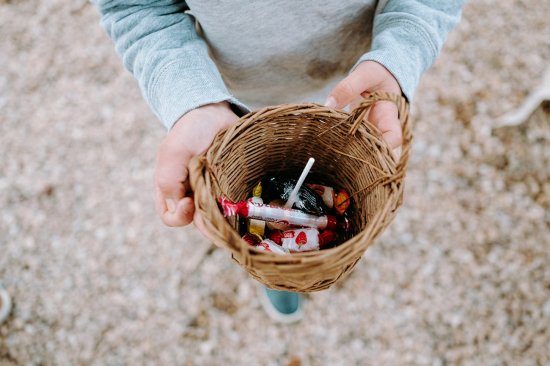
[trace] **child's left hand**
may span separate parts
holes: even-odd
[[[373,61],[364,61],[358,65],[356,69],[336,85],[327,98],[325,105],[329,107],[341,109],[349,105],[353,108],[363,99],[362,95],[366,95],[379,90],[401,95],[402,91],[397,81],[389,71],[385,67],[378,63]],[[400,123],[398,117],[398,111],[396,106],[393,102],[387,101],[380,101],[375,104],[369,113],[368,120],[374,124],[380,131],[383,137],[393,150],[397,157],[400,155],[400,147],[402,143],[402,132]]]

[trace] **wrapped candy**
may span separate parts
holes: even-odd
[[[282,235],[283,231],[279,230],[273,230],[269,233],[268,238],[271,240],[280,245],[282,244]]]
[[[250,233],[246,233],[242,238],[245,242],[252,246],[256,246],[257,245],[263,240],[262,237],[256,234]]]
[[[336,195],[333,188],[332,187],[324,186],[325,185],[312,184],[306,183],[306,186],[314,190],[322,199],[325,205],[329,208],[333,208]]]
[[[285,254],[289,253],[289,250],[284,248],[277,243],[269,239],[264,239],[256,234],[247,233],[241,238],[251,246],[253,246],[257,249],[262,251],[271,252],[278,254]]]
[[[350,204],[350,197],[347,191],[343,189],[341,189],[337,192],[331,187],[315,184],[305,184],[310,188],[314,190],[323,200],[324,204],[329,208],[334,208],[339,215],[343,215],[345,211],[346,211]]]
[[[271,230],[287,230],[292,228],[293,226],[288,223],[284,222],[279,222],[273,221],[275,222],[267,222],[267,227]],[[284,207],[285,202],[277,199],[267,203],[271,206],[280,207]]]
[[[262,251],[271,252],[275,254],[288,254],[289,250],[284,248],[276,243],[269,239],[263,239],[259,244],[255,246],[255,248]]]
[[[247,222],[247,232],[255,234],[262,236],[265,234],[265,228],[266,224],[265,221],[253,219],[249,219]],[[253,189],[253,197],[249,199],[255,203],[262,204],[263,202],[261,197],[262,193],[262,186],[260,181]]]
[[[264,189],[262,196],[266,201],[279,200],[286,202],[289,198],[292,191],[297,183],[297,179],[277,177],[269,177],[271,178],[266,178],[261,182]],[[313,215],[320,216],[326,214],[326,208],[322,198],[312,189],[305,185],[303,185],[299,188],[297,198],[292,207]]]
[[[225,216],[239,215],[246,218],[251,218],[271,222],[277,222],[296,226],[311,227],[321,229],[329,229],[334,230],[338,223],[335,217],[331,215],[316,216],[305,213],[295,209],[289,209],[263,204],[259,204],[249,201],[244,201],[233,203],[225,197],[221,197],[220,204]]]
[[[343,215],[348,208],[351,202],[350,197],[346,190],[342,189],[341,189],[335,197],[335,200],[334,207],[336,211],[339,215]]]
[[[305,229],[287,230],[282,233],[281,240],[281,244],[284,249],[287,249],[291,252],[301,252],[318,250],[330,243],[337,236],[333,231],[327,230],[320,232],[314,228],[307,228]]]

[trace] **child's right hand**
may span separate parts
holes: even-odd
[[[219,131],[234,124],[239,118],[231,109],[227,102],[221,102],[200,107],[187,113],[177,121],[161,144],[158,152],[155,170],[155,197],[156,209],[163,222],[169,226],[186,226],[195,219],[195,224],[201,226],[201,221],[199,217],[194,216],[194,204],[188,179],[188,165],[192,158],[206,151]]]

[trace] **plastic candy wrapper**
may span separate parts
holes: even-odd
[[[241,238],[249,245],[254,247],[259,250],[268,252],[272,252],[276,254],[288,254],[289,250],[284,248],[277,243],[269,239],[264,239],[256,234],[247,233]]]
[[[293,225],[290,224],[285,222],[267,222],[267,227],[271,230],[287,230],[293,228]],[[284,207],[285,202],[281,200],[277,199],[268,203],[268,205],[273,206],[280,207]]]
[[[262,196],[265,201],[269,202],[273,200],[279,200],[286,202],[288,199],[298,180],[296,179],[277,177],[269,177],[262,180],[263,192]],[[299,189],[297,199],[292,208],[300,210],[306,213],[318,216],[324,215],[328,212],[320,195],[306,185],[302,185]]]
[[[265,221],[253,219],[249,219],[247,222],[247,232],[255,234],[262,236],[264,236],[266,223]],[[255,203],[262,204],[263,201],[261,197],[262,191],[262,186],[259,182],[258,185],[254,187],[253,192],[253,197],[249,199]]]
[[[261,220],[253,219],[249,219],[247,222],[247,231],[251,233],[263,236],[265,233],[266,222]],[[254,203],[260,204],[264,203],[262,199],[258,197],[253,197],[249,200]]]
[[[325,205],[330,209],[334,208],[337,214],[343,215],[350,205],[350,197],[347,191],[343,189],[341,189],[337,192],[334,188],[322,185],[305,183],[307,186],[315,191],[322,198]]]
[[[351,201],[349,194],[343,189],[341,189],[335,197],[334,204],[334,208],[339,215],[343,215],[350,205]]]
[[[268,238],[271,240],[280,245],[282,244],[282,235],[283,231],[281,230],[273,230],[269,233]]]
[[[329,215],[317,216],[311,215],[295,209],[288,209],[281,207],[255,203],[250,201],[244,201],[233,203],[225,197],[221,197],[220,204],[225,216],[230,216],[239,215],[246,218],[293,225],[295,226],[310,227],[321,229],[328,229],[333,230],[339,227],[347,231],[349,225],[345,222],[338,222],[335,216]]]
[[[254,247],[262,251],[271,252],[275,254],[288,254],[289,250],[284,248],[276,243],[269,239],[264,239],[257,245]]]
[[[256,234],[248,233],[242,237],[243,240],[249,244],[249,245],[254,246],[258,245],[263,239],[262,237]]]
[[[323,185],[306,183],[306,186],[314,190],[322,199],[326,207],[330,209],[334,207],[334,202],[336,195],[335,190],[331,187],[325,186]]]
[[[321,232],[313,228],[308,228],[304,229],[300,229],[284,231],[281,236],[281,244],[283,248],[290,250],[290,252],[299,252],[319,250],[334,240],[336,236],[335,232],[328,230]]]

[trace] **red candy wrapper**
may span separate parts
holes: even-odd
[[[296,252],[313,251],[321,249],[324,246],[330,243],[334,239],[336,235],[333,231],[327,230],[320,233],[316,228],[307,228],[306,229],[288,230],[283,232],[281,239],[283,248],[287,249],[291,252]]]
[[[262,237],[257,234],[250,233],[246,233],[242,238],[243,240],[249,244],[249,245],[254,246],[258,245],[262,240]]]
[[[290,225],[334,230],[337,226],[337,221],[335,217],[331,215],[317,216],[307,214],[298,210],[256,203],[249,201],[244,201],[233,203],[226,198],[221,196],[220,203],[225,216],[239,215],[246,218],[261,220],[271,222],[276,222]]]
[[[268,238],[273,241],[279,245],[283,244],[282,243],[282,238],[283,232],[280,230],[274,230],[269,234]]]

